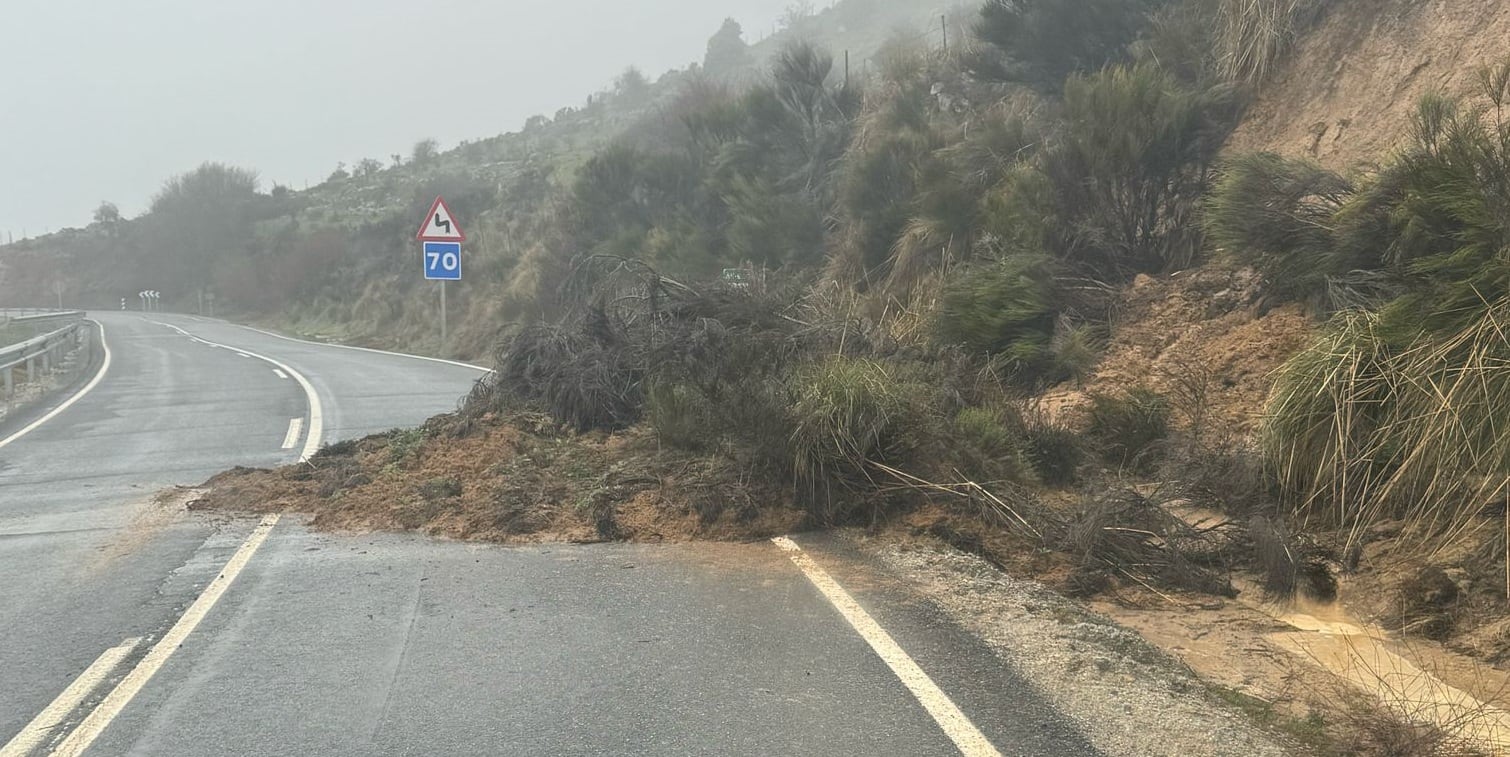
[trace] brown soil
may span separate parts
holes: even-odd
[[[1081,386],[1065,384],[1044,394],[1040,401],[1047,411],[1072,426],[1081,427],[1091,393],[1116,393],[1140,384],[1170,397],[1177,413],[1177,422],[1188,426],[1197,419],[1194,407],[1205,407],[1200,421],[1207,427],[1246,437],[1257,428],[1275,369],[1307,343],[1315,325],[1296,304],[1267,309],[1260,300],[1258,276],[1250,270],[1208,266],[1164,277],[1141,276],[1122,294],[1105,355],[1093,373]]]
[[[740,540],[770,537],[802,528],[807,516],[792,505],[790,493],[759,486],[720,458],[679,455],[660,450],[653,437],[643,432],[580,435],[556,432],[541,418],[485,418],[473,424],[442,415],[416,430],[389,432],[325,450],[307,462],[272,470],[235,468],[205,482],[206,496],[190,505],[194,509],[313,513],[313,526],[335,530],[413,530],[454,539],[503,542],[635,540],[639,541]]]
[[[1406,137],[1417,98],[1435,89],[1457,94],[1471,89],[1477,69],[1506,57],[1505,41],[1510,35],[1510,4],[1501,0],[1373,0],[1369,2],[1333,2],[1321,24],[1305,36],[1265,86],[1230,141],[1229,150],[1268,150],[1291,156],[1311,155],[1335,170],[1348,170],[1358,163],[1379,160]]]

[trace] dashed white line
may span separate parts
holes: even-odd
[[[141,637],[126,639],[123,643],[104,652],[86,669],[54,700],[12,739],[0,749],[0,757],[25,757],[52,737],[55,730],[79,705],[105,681],[112,672],[141,642]]]
[[[282,445],[282,449],[289,449],[293,448],[299,438],[303,423],[303,418],[291,418],[288,429]]]
[[[284,379],[289,379],[288,375],[280,369],[275,368],[274,372],[279,378]]]
[[[105,336],[105,330],[102,324],[97,321],[89,320],[99,328],[100,343],[103,350],[103,358],[101,366],[93,378],[77,392],[52,410],[26,426],[0,441],[1,448],[22,437],[63,412],[94,389],[104,378],[112,362],[112,354]]]
[[[904,684],[965,757],[1001,757],[1001,753],[884,629],[856,602],[850,594],[788,537],[777,537],[771,541],[786,553],[809,580]]]
[[[250,358],[253,356],[249,354],[244,352],[239,352],[239,350],[236,354],[241,357],[246,358]]]
[[[323,412],[319,397],[312,384],[302,374],[280,361],[254,352],[245,351],[246,356],[262,360],[285,372],[299,384],[306,394],[309,410],[308,432],[306,436],[306,442],[301,452],[300,461],[308,460],[319,448],[323,431]],[[196,338],[192,334],[177,326],[165,322],[151,321],[152,323],[170,328],[190,338]],[[240,349],[200,339],[207,344],[232,350],[241,353]]]
[[[78,757],[94,742],[181,645],[205,617],[264,542],[279,519],[278,513],[265,516],[217,575],[179,619],[52,753],[53,757]]]

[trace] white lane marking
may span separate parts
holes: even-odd
[[[333,343],[317,342],[287,336],[265,330],[243,325],[242,328],[279,339],[318,346],[352,350],[446,364],[475,370],[491,374],[492,369],[468,363],[440,358],[402,353],[363,347]]]
[[[283,449],[292,449],[299,437],[302,430],[303,418],[292,418],[289,423],[289,427],[282,445]]]
[[[279,378],[284,379],[289,379],[288,375],[281,370],[275,368],[274,372]]]
[[[170,656],[181,647],[189,635],[205,617],[265,541],[279,519],[278,513],[265,516],[217,575],[179,619],[52,753],[53,757],[76,757],[87,749],[163,666]]]
[[[0,757],[24,757],[46,742],[53,733],[76,708],[107,679],[110,674],[143,640],[138,637],[127,639],[121,644],[105,651],[87,668],[54,700],[9,742],[0,748]]]
[[[247,351],[246,356],[262,360],[285,372],[299,384],[306,394],[309,410],[308,434],[299,459],[302,462],[308,460],[319,448],[323,431],[323,412],[319,397],[312,384],[299,372],[277,360],[257,353]],[[191,338],[195,338],[181,327],[157,321],[150,322],[169,328]],[[206,341],[210,345],[238,351],[238,349],[230,346]]]
[[[246,358],[250,358],[251,356],[250,354],[243,352],[238,351],[236,354],[241,357]]]
[[[96,375],[81,389],[51,411],[26,426],[0,441],[1,448],[20,438],[63,412],[95,388],[104,378],[112,362],[112,354],[105,337],[105,330],[102,324],[89,318],[89,322],[94,323],[99,329],[100,341],[104,354],[101,366]]]
[[[772,540],[802,571],[808,579],[840,613],[849,624],[869,645],[910,691],[960,751],[966,757],[1002,757],[1000,753],[936,684],[875,620],[855,601],[851,595],[789,538],[782,536]]]

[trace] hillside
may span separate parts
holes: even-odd
[[[1304,37],[1263,88],[1230,142],[1232,150],[1268,150],[1290,155],[1314,157],[1330,168],[1341,170],[1376,160],[1399,145],[1409,129],[1418,98],[1435,90],[1457,95],[1473,87],[1480,68],[1498,62],[1505,54],[1504,41],[1510,33],[1510,4],[1492,0],[1380,0],[1376,2],[1330,2],[1320,24]]]
[[[223,198],[237,208],[215,208],[198,198],[181,202],[183,215],[210,213],[236,217],[235,228],[185,228],[157,203],[141,218],[103,221],[0,248],[0,298],[13,305],[46,305],[60,288],[69,304],[107,308],[145,288],[163,291],[167,308],[191,312],[208,311],[261,322],[318,337],[473,358],[483,356],[500,326],[533,306],[506,307],[495,294],[547,232],[553,208],[549,195],[569,185],[576,170],[603,146],[613,142],[652,144],[669,128],[681,128],[674,111],[682,93],[696,82],[740,84],[761,79],[782,47],[798,39],[850,56],[857,78],[886,39],[901,29],[923,39],[939,36],[937,9],[925,10],[902,0],[848,0],[805,17],[756,44],[719,60],[719,68],[669,71],[652,80],[630,71],[606,90],[586,96],[583,105],[531,118],[522,130],[466,142],[436,154],[432,148],[390,161],[369,159],[352,166],[340,165],[327,181],[306,190],[258,186],[259,198]],[[449,292],[453,339],[439,344],[434,285],[416,280],[410,228],[436,194],[444,194],[461,215],[469,235],[466,279]],[[174,259],[188,255],[226,258],[194,272]],[[202,248],[198,253],[171,252],[188,247]]]

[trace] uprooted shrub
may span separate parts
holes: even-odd
[[[660,442],[669,446],[690,451],[704,450],[710,442],[708,432],[711,425],[715,422],[713,409],[702,395],[690,386],[668,381],[652,383],[645,393],[646,407],[646,418]]]
[[[1327,552],[1303,535],[1295,533],[1280,520],[1259,515],[1252,518],[1247,527],[1247,533],[1263,590],[1270,597],[1288,599],[1300,594],[1321,602],[1336,599],[1337,581],[1330,568]]]
[[[1072,592],[1082,594],[1098,593],[1114,578],[1227,596],[1236,596],[1225,574],[1230,557],[1223,550],[1226,540],[1213,537],[1210,529],[1199,529],[1174,516],[1145,497],[1127,488],[1089,497],[1057,528],[1058,545],[1079,557],[1079,565],[1070,580]]]
[[[821,329],[809,329],[789,314],[796,306],[798,287],[744,288],[715,284],[700,292],[663,276],[640,262],[609,256],[592,256],[580,264],[567,285],[578,308],[559,323],[526,325],[507,332],[499,344],[495,372],[479,387],[469,402],[471,409],[497,409],[519,403],[548,413],[579,430],[622,428],[643,419],[648,405],[670,433],[681,447],[716,443],[725,430],[770,408],[743,415],[736,411],[753,396],[761,396],[753,387],[783,373],[792,359],[828,335]],[[704,424],[705,431],[698,435],[699,412],[720,423]]]
[[[638,420],[641,412],[643,368],[635,362],[602,311],[598,311],[575,324],[531,324],[519,327],[504,336],[490,383],[494,403],[518,400],[541,409],[579,430],[622,428]]]

